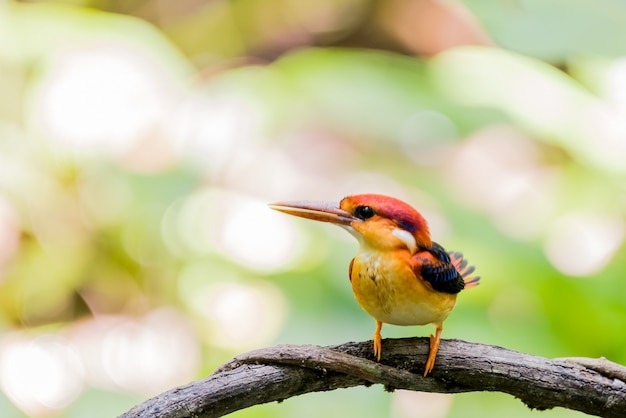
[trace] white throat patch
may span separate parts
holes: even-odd
[[[412,254],[417,251],[417,246],[416,241],[413,235],[407,231],[399,228],[393,228],[392,234],[401,240],[407,247]]]
[[[353,236],[356,238],[359,243],[359,244],[363,244],[364,242],[363,236],[352,227],[353,226],[347,225],[337,225],[339,226],[347,231]]]

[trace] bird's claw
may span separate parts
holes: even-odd
[[[430,350],[428,358],[426,363],[425,368],[424,376],[427,376],[433,369],[436,356],[436,351],[435,351],[433,356],[433,351],[432,349],[436,343],[436,339],[434,335],[431,334],[429,337],[430,337]]]
[[[436,356],[439,348],[441,331],[442,331],[441,325],[438,325],[436,331],[435,335],[430,334],[430,345],[428,358],[426,363],[425,368],[424,376],[426,376],[433,370]]]
[[[380,335],[381,334],[375,334],[373,340],[373,342],[374,354],[378,362],[380,360],[382,352],[382,339]]]

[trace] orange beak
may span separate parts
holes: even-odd
[[[361,220],[340,208],[338,203],[318,202],[301,201],[297,202],[281,202],[270,204],[269,208],[295,216],[319,221],[332,223],[338,225],[345,225],[350,226],[352,222]]]

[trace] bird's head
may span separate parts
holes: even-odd
[[[283,202],[271,204],[270,208],[292,215],[324,222],[329,222],[340,226],[347,230],[358,239],[362,247],[367,247],[380,250],[406,248],[412,253],[416,252],[418,248],[429,247],[432,243],[427,223],[420,213],[409,205],[397,199],[383,195],[371,194],[347,196],[338,203],[314,202]]]

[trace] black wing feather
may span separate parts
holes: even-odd
[[[438,260],[434,262],[430,260],[426,261],[422,264],[420,273],[423,279],[430,283],[435,290],[447,293],[454,294],[458,293],[465,288],[463,277],[452,263],[448,252],[439,244],[433,242],[431,246],[423,249],[432,255]]]

